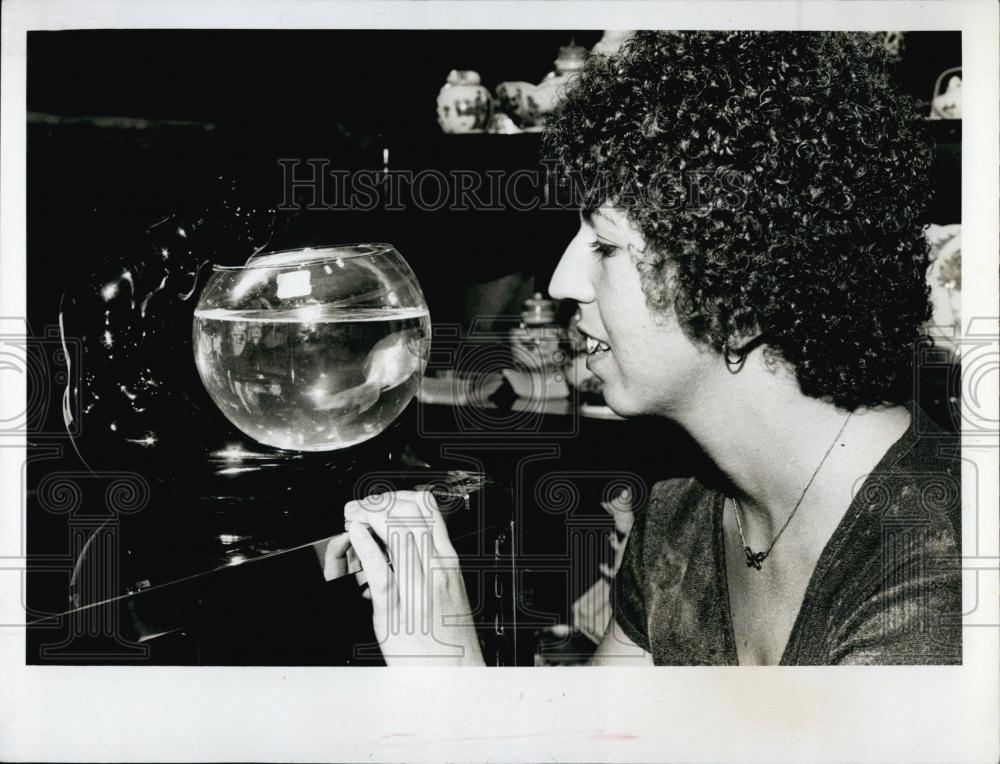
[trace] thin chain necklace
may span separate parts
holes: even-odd
[[[845,430],[854,412],[850,412],[845,419],[833,441],[828,448],[819,464],[814,471],[802,492],[798,501],[781,528],[766,550],[761,552],[754,552],[746,542],[739,510],[740,506],[737,498],[733,495],[732,500],[740,538],[745,553],[747,566],[756,570],[761,570],[762,565],[787,527],[803,501],[812,483]]]

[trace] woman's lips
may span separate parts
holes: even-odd
[[[599,352],[605,352],[610,350],[610,346],[608,344],[588,335],[586,338],[586,351],[589,356]]]
[[[577,328],[584,337],[586,342],[587,365],[589,369],[591,361],[595,361],[606,356],[611,350],[609,343],[599,339],[591,334],[584,328],[578,326]]]

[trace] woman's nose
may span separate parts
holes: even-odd
[[[590,262],[592,258],[588,256],[588,246],[581,231],[567,246],[551,278],[548,289],[549,294],[553,299],[560,300],[570,299],[582,303],[589,303],[595,299],[595,295],[590,272]]]

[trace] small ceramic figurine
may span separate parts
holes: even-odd
[[[563,368],[567,355],[561,347],[566,332],[556,323],[557,304],[537,291],[532,297],[523,302],[520,325],[510,330],[510,337],[514,368],[504,371],[504,375],[521,398],[552,399],[568,397],[570,391],[566,383]]]
[[[962,71],[961,66],[943,71],[937,79],[931,105],[930,119],[962,119]],[[943,82],[947,85],[942,89]]]
[[[933,313],[930,321],[925,328],[937,345],[957,354],[961,347],[957,340],[961,335],[961,245],[961,224],[940,225],[930,224],[925,233],[930,246],[929,256],[931,263],[927,276]]]
[[[512,345],[520,351],[525,364],[529,367],[536,367],[546,371],[561,368],[565,354],[559,350],[560,340],[564,333],[556,323],[557,303],[544,297],[542,293],[536,292],[532,297],[524,301],[521,314],[521,324],[510,331]]]
[[[887,31],[882,33],[882,44],[891,60],[898,63],[902,60],[905,49],[905,33],[900,31]]]
[[[448,76],[446,83],[439,92],[437,99],[437,112],[439,124],[445,133],[467,133],[482,132],[489,125],[492,112],[493,102],[490,92],[482,86],[478,72],[467,70],[452,70]]]
[[[628,30],[605,30],[603,36],[594,46],[591,50],[591,55],[598,55],[611,56],[616,54],[624,44],[634,35],[634,31]]]
[[[555,70],[554,74],[560,76],[573,74],[581,70],[585,63],[588,56],[588,50],[582,46],[576,44],[575,40],[571,40],[570,44],[560,48],[559,54],[554,62]],[[554,76],[551,73],[548,77]]]
[[[521,81],[501,83],[496,90],[501,107],[518,125],[527,129],[541,129],[547,116],[554,110],[564,88],[585,63],[588,53],[587,49],[572,42],[568,45],[561,48],[558,56],[554,62],[555,70],[551,72],[537,85]]]

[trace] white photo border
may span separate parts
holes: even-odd
[[[998,761],[1000,614],[997,442],[966,444],[963,455],[978,471],[978,491],[964,480],[963,554],[976,565],[982,623],[965,628],[963,667],[463,669],[76,667],[26,666],[24,629],[0,627],[0,760],[151,761],[382,761],[497,760],[750,762],[857,761]],[[998,7],[994,2],[566,2],[336,2],[332,0],[131,0],[9,0],[2,5],[2,114],[0,122],[0,316],[7,327],[26,315],[25,273],[26,31],[32,29],[135,28],[577,28],[961,30],[963,37],[963,321],[977,316],[996,343],[998,304],[998,68]],[[24,438],[0,440],[0,623],[23,623],[22,589],[24,496],[20,495],[25,451]],[[26,376],[0,372],[0,415],[25,409]],[[994,372],[979,391],[988,421],[997,422],[998,380]]]

